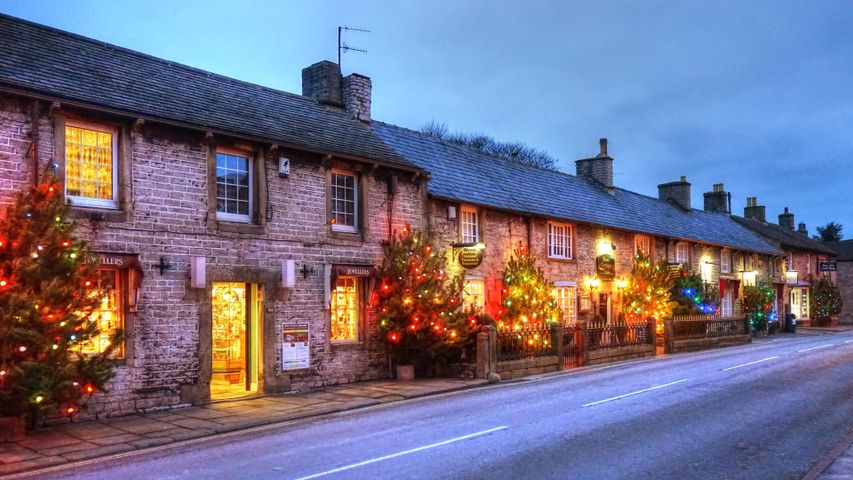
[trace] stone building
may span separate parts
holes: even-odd
[[[784,252],[784,256],[776,260],[780,269],[781,276],[772,278],[777,295],[777,299],[781,299],[781,304],[777,310],[783,319],[782,313],[792,313],[799,319],[808,322],[811,317],[809,301],[809,281],[822,276],[829,276],[832,281],[836,282],[836,273],[820,271],[820,265],[835,258],[835,251],[826,245],[809,237],[805,224],[800,222],[796,231],[794,227],[795,223],[794,214],[786,207],[782,213],[778,215],[778,224],[767,221],[764,206],[758,204],[756,197],[748,197],[743,217],[731,216],[734,220],[751,230]]]
[[[97,317],[105,335],[84,349],[104,348],[109,332],[120,327],[127,333],[110,393],[97,397],[90,412],[108,414],[190,402],[351,382],[388,376],[388,363],[368,309],[372,269],[381,262],[383,242],[405,224],[421,227],[426,177],[421,170],[385,145],[370,129],[370,79],[356,74],[342,79],[337,65],[324,61],[303,70],[303,95],[295,95],[227,78],[47,27],[0,15],[0,208],[4,209],[17,193],[51,170],[58,177],[81,233],[101,256],[100,286],[107,293]]]
[[[577,175],[545,170],[489,155],[473,148],[447,142],[422,133],[375,121],[372,126],[377,135],[406,159],[430,172],[427,227],[442,246],[453,248],[457,255],[472,246],[482,251],[482,263],[466,270],[468,300],[493,315],[501,307],[502,269],[517,246],[528,248],[557,288],[557,296],[566,324],[600,317],[607,321],[615,321],[621,311],[621,282],[630,274],[635,253],[641,251],[674,265],[683,264],[711,284],[718,284],[723,296],[722,313],[734,313],[744,273],[748,282],[774,275],[772,258],[783,253],[731,219],[724,211],[706,211],[690,208],[690,184],[684,179],[659,185],[659,198],[648,197],[613,185],[612,160],[608,153],[606,139],[601,139],[598,155],[576,161]],[[457,260],[451,268],[461,269]]]
[[[842,313],[840,318],[840,322],[849,324],[853,324],[853,240],[844,240],[842,241],[833,243],[832,246],[837,254],[837,283],[841,292],[842,302]]]

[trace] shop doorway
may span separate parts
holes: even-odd
[[[605,324],[609,325],[611,322],[611,293],[599,293],[598,299],[598,303],[597,314],[602,320]]]
[[[210,389],[212,399],[232,398],[254,394],[259,391],[259,374],[262,370],[260,363],[261,355],[260,328],[262,321],[261,316],[263,311],[261,286],[254,284],[230,282],[212,283],[212,363]]]

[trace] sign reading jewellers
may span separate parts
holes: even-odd
[[[603,280],[611,280],[615,278],[615,257],[606,253],[605,255],[599,255],[596,262],[597,266],[597,277]]]

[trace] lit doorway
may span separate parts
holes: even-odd
[[[259,391],[260,353],[260,330],[262,306],[261,286],[255,284],[224,282],[212,284],[212,343],[211,398],[216,399],[230,398],[254,394]]]
[[[611,322],[611,293],[599,293],[598,300],[597,314],[602,320],[605,324],[609,325]]]

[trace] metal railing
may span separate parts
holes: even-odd
[[[511,330],[497,331],[496,336],[497,362],[526,359],[554,355],[554,350],[552,340],[551,329],[548,325],[541,327],[527,327],[516,330]]]
[[[690,339],[711,338],[741,335],[749,333],[747,319],[743,316],[729,316],[725,317],[716,315],[678,315],[672,317],[673,338],[677,340]]]
[[[591,322],[587,327],[587,337],[588,341],[586,346],[588,351],[592,351],[631,346],[653,344],[655,340],[653,332],[648,323],[627,323],[605,324],[598,322]]]

